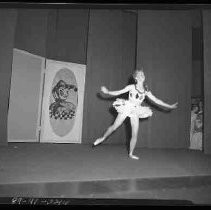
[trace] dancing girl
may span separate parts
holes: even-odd
[[[148,90],[144,84],[145,80],[145,76],[142,68],[141,70],[137,70],[133,73],[133,77],[135,81],[135,84],[129,85],[121,90],[115,91],[110,91],[104,86],[101,87],[101,91],[105,94],[116,96],[120,95],[124,93],[129,92],[128,98],[127,100],[118,98],[113,102],[113,107],[117,110],[118,114],[114,122],[106,131],[103,136],[99,138],[94,141],[93,146],[94,147],[100,144],[107,139],[107,137],[113,133],[124,121],[128,116],[130,119],[132,131],[132,134],[130,142],[129,155],[130,158],[138,160],[140,158],[133,154],[137,140],[139,127],[139,118],[146,118],[151,117],[153,113],[151,109],[146,106],[142,106],[142,102],[143,102],[146,96],[152,101],[158,105],[165,107],[169,109],[176,109],[178,102],[171,105],[166,103],[161,100],[157,98]]]

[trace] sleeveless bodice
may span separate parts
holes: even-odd
[[[142,92],[138,91],[135,86],[134,87],[133,89],[129,91],[129,98],[128,96],[129,101],[133,102],[133,103],[141,105],[141,104],[145,98],[146,92],[147,91]]]

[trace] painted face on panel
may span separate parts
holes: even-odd
[[[78,101],[78,91],[76,78],[73,72],[69,69],[63,68],[58,71],[54,78],[52,86],[52,93],[50,97],[49,111],[50,123],[56,135],[62,137],[66,135],[70,132],[74,125],[76,115],[77,111]]]

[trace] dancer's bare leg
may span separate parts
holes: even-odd
[[[135,148],[137,140],[139,127],[139,118],[136,116],[134,116],[130,118],[132,130],[132,135],[130,143],[130,146],[129,157],[133,159],[137,159],[137,160],[140,158],[138,157],[134,155],[133,156],[133,152]]]
[[[122,124],[127,116],[127,115],[119,113],[113,124],[107,129],[103,136],[99,138],[94,142],[94,146],[96,146],[101,143],[110,135]]]

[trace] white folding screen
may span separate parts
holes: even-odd
[[[45,58],[17,49],[13,49],[13,56],[12,71],[10,93],[9,107],[8,118],[8,142],[38,142],[38,130],[37,130],[39,122],[40,103],[41,83],[42,77],[42,73],[44,66]]]

